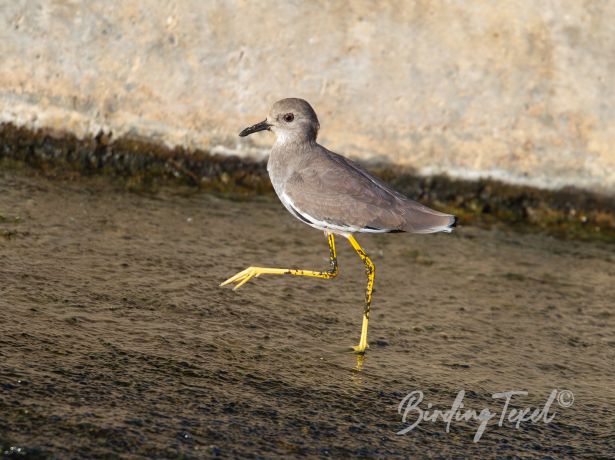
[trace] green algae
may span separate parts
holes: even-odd
[[[70,134],[60,135],[43,130],[34,131],[3,123],[0,127],[0,159],[4,168],[21,168],[25,166],[38,170],[47,176],[70,179],[82,176],[102,175],[122,180],[128,189],[142,190],[153,189],[160,185],[175,184],[232,195],[251,195],[267,193],[272,190],[264,163],[232,156],[214,155],[200,150],[192,151],[179,147],[171,149],[145,139],[135,137],[112,140],[111,135],[100,133],[96,136],[82,139]]]

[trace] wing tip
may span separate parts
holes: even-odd
[[[452,221],[446,226],[440,230],[434,230],[437,231],[442,231],[447,233],[451,233],[453,230],[453,229],[457,227],[459,221],[457,217],[451,215]]]
[[[456,216],[450,215],[442,215],[449,218],[448,223],[437,225],[428,226],[421,228],[411,227],[404,230],[414,233],[435,233],[440,232],[451,233],[454,228],[458,226],[459,220]]]

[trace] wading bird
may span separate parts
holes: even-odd
[[[287,98],[274,103],[265,120],[245,129],[238,135],[243,137],[259,131],[268,130],[273,131],[276,137],[268,162],[267,169],[274,189],[282,203],[293,216],[310,226],[324,231],[328,240],[330,255],[330,268],[325,271],[255,267],[249,267],[223,282],[221,286],[233,283],[237,289],[253,278],[264,274],[304,276],[328,279],[336,277],[338,272],[334,235],[340,235],[346,238],[364,263],[367,276],[367,284],[360,340],[354,351],[363,355],[368,347],[367,334],[375,275],[375,266],[354,237],[353,233],[389,233],[400,232],[421,233],[450,232],[457,222],[456,217],[433,210],[402,195],[346,158],[328,150],[316,142],[318,131],[320,127],[316,113],[307,101],[295,98]]]

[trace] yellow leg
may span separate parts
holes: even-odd
[[[363,316],[361,333],[359,345],[353,347],[354,351],[358,353],[363,354],[368,347],[367,338],[368,323],[370,314],[372,295],[375,277],[375,267],[371,260],[352,235],[349,235],[348,239],[350,243],[364,263],[368,280],[367,284]]]
[[[317,271],[294,269],[285,269],[258,267],[249,267],[233,276],[219,285],[222,286],[233,283],[236,283],[233,289],[236,290],[251,279],[259,276],[263,274],[284,275],[305,276],[327,279],[334,278],[338,273],[338,268],[335,245],[333,234],[327,234],[328,241],[330,252],[330,269],[326,271]]]

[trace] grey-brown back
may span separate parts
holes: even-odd
[[[433,210],[404,196],[348,159],[324,148],[315,142],[310,142],[279,144],[274,145],[268,164],[268,169],[273,186],[281,200],[295,216],[318,228],[328,228],[342,232],[388,232],[403,231],[415,233],[430,233],[442,231],[450,231],[456,220],[454,216]]]

